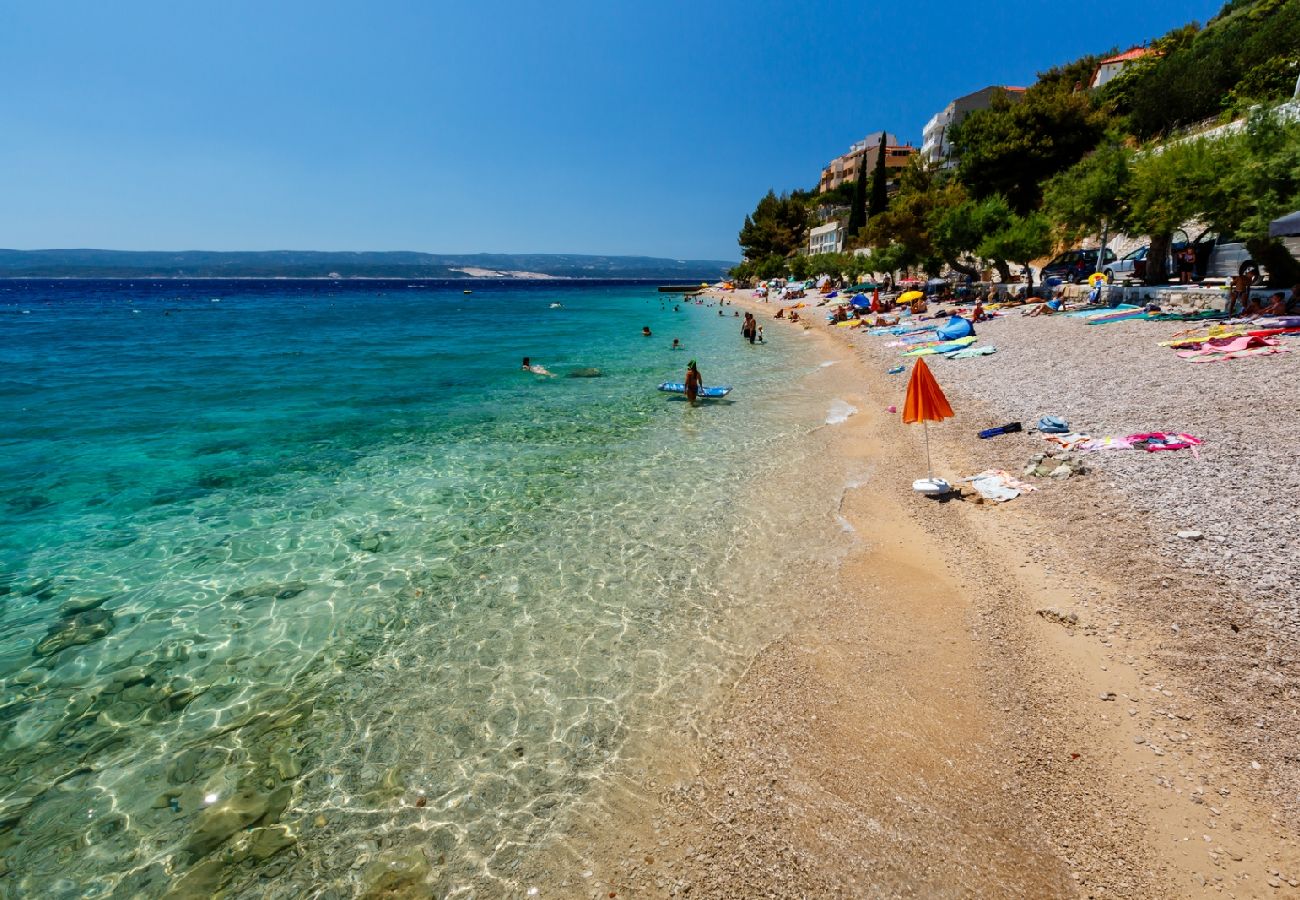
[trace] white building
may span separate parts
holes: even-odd
[[[837,221],[831,221],[810,230],[809,235],[808,253],[812,255],[826,253],[838,253],[843,249],[845,230],[843,224]]]
[[[954,100],[928,121],[923,132],[923,142],[920,153],[923,159],[932,166],[951,165],[951,148],[948,140],[950,129],[961,121],[973,111],[990,107],[994,95],[1004,94],[1012,101],[1022,99],[1025,89],[1021,87],[999,86],[990,86]]]
[[[1154,52],[1148,48],[1138,46],[1118,55],[1101,60],[1090,83],[1091,89],[1096,89],[1101,87],[1118,76],[1127,65]]]

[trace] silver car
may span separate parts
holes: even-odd
[[[1200,240],[1210,242],[1209,258],[1205,260],[1205,271],[1200,277],[1207,278],[1231,278],[1240,274],[1248,274],[1252,281],[1262,281],[1267,273],[1262,271],[1251,257],[1251,251],[1247,250],[1244,242],[1211,235]]]
[[[1121,258],[1105,265],[1104,274],[1108,282],[1113,283],[1117,280],[1128,279],[1142,279],[1145,275],[1145,262],[1150,249],[1149,246],[1143,246],[1132,251]]]

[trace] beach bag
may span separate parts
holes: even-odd
[[[1070,432],[1068,424],[1064,419],[1054,416],[1044,416],[1038,421],[1037,430],[1042,433],[1053,434],[1061,434]]]

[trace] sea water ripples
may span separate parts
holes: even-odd
[[[732,326],[693,309],[675,316],[641,289],[566,289],[565,313],[586,312],[585,331],[522,322],[506,353],[499,332],[445,288],[404,294],[396,310],[367,296],[323,298],[293,285],[228,295],[209,330],[146,340],[65,295],[35,308],[34,340],[52,342],[65,374],[42,383],[49,402],[14,440],[0,490],[10,528],[0,540],[0,825],[0,893],[50,896],[157,896],[170,890],[292,897],[314,887],[345,896],[427,881],[450,893],[509,883],[527,847],[609,770],[632,735],[651,731],[732,670],[761,631],[765,574],[748,561],[763,549],[796,542],[801,509],[758,511],[736,501],[766,479],[778,479],[796,438],[817,423],[790,398],[763,403],[763,390],[788,384],[812,364],[791,353],[746,358]],[[680,359],[637,342],[642,320],[676,331],[717,369],[745,376],[747,404],[690,410],[644,389]],[[540,344],[574,365],[598,363],[610,377],[540,381],[513,371],[517,356]],[[233,376],[195,374],[193,359],[214,359],[234,341],[251,361]],[[496,300],[544,309],[558,290],[501,294]],[[308,358],[289,370],[254,365],[298,344]],[[79,363],[56,338],[60,315],[87,359]],[[146,367],[160,396],[124,389]],[[467,383],[475,395],[414,389],[418,385]],[[142,297],[129,329],[163,308]],[[77,325],[105,332],[99,344]],[[126,347],[115,363],[96,357]]]

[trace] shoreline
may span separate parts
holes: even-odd
[[[1276,792],[1284,774],[1269,782],[1213,704],[1197,693],[1162,643],[1150,610],[1128,603],[1133,587],[1121,570],[1103,568],[1088,554],[1086,530],[1061,527],[1061,504],[1086,501],[1078,491],[1039,511],[1039,493],[1004,506],[933,502],[911,494],[910,480],[923,470],[920,430],[906,428],[883,407],[900,403],[905,381],[883,375],[888,352],[818,323],[806,328],[837,360],[832,393],[860,410],[836,429],[833,452],[866,465],[871,477],[845,490],[840,514],[864,541],[840,566],[833,598],[791,598],[796,615],[785,633],[755,655],[703,733],[666,739],[662,755],[683,757],[623,796],[619,816],[597,823],[571,841],[572,863],[588,867],[587,896],[957,896],[1280,896],[1300,872],[1295,831]],[[971,471],[982,447],[967,433],[987,404],[964,396],[959,380],[939,374],[960,418],[930,430],[944,474]],[[732,294],[726,299],[776,329],[775,305]],[[1152,548],[1128,539],[1123,561],[1137,566],[1153,558]],[[1117,494],[1106,482],[1084,481],[1094,491]]]

